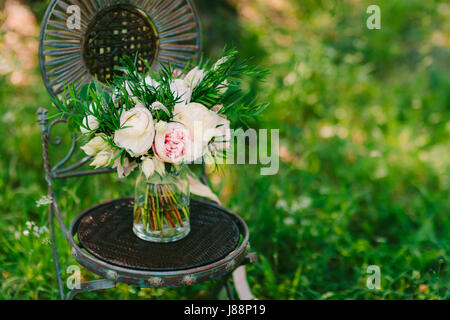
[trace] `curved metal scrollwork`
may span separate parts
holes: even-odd
[[[72,134],[72,141],[71,146],[68,153],[67,154],[60,162],[51,169],[52,172],[58,172],[58,169],[68,162],[73,155],[74,154],[77,143],[77,138],[76,133]],[[49,143],[55,146],[61,145],[62,141],[62,137],[56,137],[56,140],[52,139],[51,131],[56,124],[63,123],[67,123],[67,119],[57,119],[50,123],[47,130],[48,130],[48,137]]]
[[[71,159],[75,152],[77,145],[77,136],[74,132],[72,135],[72,140],[70,148],[68,152],[62,160],[57,163],[54,167],[50,167],[50,163],[48,157],[48,146],[44,146],[44,159],[48,172],[49,177],[53,179],[59,179],[106,173],[114,172],[114,170],[110,168],[96,170],[74,171],[82,167],[92,160],[92,157],[85,157],[81,160],[67,167],[62,167]],[[38,113],[39,115],[38,120],[41,126],[41,130],[43,135],[43,141],[55,146],[61,146],[63,139],[58,136],[54,138],[52,136],[52,129],[58,124],[67,123],[67,119],[57,119],[48,124],[47,110],[41,108]]]

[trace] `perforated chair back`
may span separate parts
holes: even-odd
[[[111,80],[116,71],[114,67],[120,64],[120,58],[126,55],[134,58],[137,54],[156,71],[163,64],[170,64],[181,69],[190,61],[199,57],[201,49],[201,33],[197,12],[191,0],[53,0],[49,6],[43,20],[40,38],[39,58],[43,80],[51,97],[57,97],[69,84],[74,84],[76,88],[90,82],[96,77],[101,83],[106,84]],[[138,61],[138,70],[144,71],[145,63]]]

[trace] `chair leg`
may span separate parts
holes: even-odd
[[[58,288],[61,301],[62,300],[64,300],[64,291],[60,268],[59,263],[59,259],[56,244],[55,232],[54,223],[54,219],[53,206],[51,205],[49,209],[49,221],[51,237],[52,250],[54,263],[55,270],[57,278]]]
[[[225,285],[226,290],[228,298],[230,299],[228,300],[235,300],[235,297],[232,286],[229,279],[227,279]]]
[[[72,289],[68,294],[66,298],[66,300],[73,300],[74,297],[79,294],[84,292],[88,292],[102,290],[115,288],[116,286],[116,282],[111,280],[97,280],[93,281],[80,283],[80,284],[79,288]]]
[[[251,291],[247,281],[245,265],[239,267],[234,271],[233,276],[234,285],[238,294],[240,300],[254,300],[255,298]]]

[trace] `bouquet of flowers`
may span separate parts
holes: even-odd
[[[184,182],[186,165],[199,162],[202,158],[216,159],[223,156],[231,138],[230,129],[233,124],[243,123],[264,109],[267,105],[245,101],[245,95],[241,89],[241,77],[246,76],[259,79],[266,73],[240,60],[236,50],[229,50],[216,62],[202,61],[196,66],[188,66],[183,70],[175,69],[171,66],[162,66],[156,74],[147,64],[148,74],[138,71],[135,60],[124,56],[120,72],[108,85],[109,91],[95,81],[79,92],[69,86],[68,100],[56,103],[73,128],[80,131],[88,142],[80,148],[92,159],[91,166],[116,168],[119,178],[127,177],[135,168],[140,168],[140,175],[136,184],[135,207],[135,234],[146,240],[164,237],[173,242],[189,233],[189,184]]]

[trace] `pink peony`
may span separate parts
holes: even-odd
[[[156,135],[155,140],[154,151],[157,156],[163,161],[169,163],[179,163],[184,160],[186,155],[188,155],[191,142],[190,132],[183,125],[176,123],[168,123],[165,130],[160,130]]]

